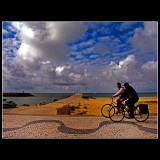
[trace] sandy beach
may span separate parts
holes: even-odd
[[[3,109],[3,114],[10,114],[23,115],[21,114],[30,115],[57,115],[57,109],[68,105],[71,106],[75,107],[75,109],[70,111],[70,116],[80,116],[78,115],[85,116],[101,116],[101,107],[105,104],[109,104],[111,103],[111,99],[110,97],[104,98],[88,98],[86,99],[82,98],[81,99],[82,95],[81,93],[76,93],[69,97],[58,101],[43,105],[37,104],[38,105],[26,106],[18,106],[17,108],[9,109]],[[158,109],[158,104],[157,106],[158,100],[157,96],[152,96],[154,97],[140,97],[138,102],[135,105],[139,104],[144,103],[148,104],[149,108],[150,115],[157,115]],[[114,102],[116,102],[117,98],[114,98]]]

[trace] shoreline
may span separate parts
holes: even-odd
[[[73,108],[68,116],[101,116],[101,107],[105,104],[109,104],[111,103],[111,99],[110,97],[102,98],[104,97],[93,98],[87,97],[89,98],[82,98],[82,95],[85,95],[80,93],[75,93],[69,97],[50,103],[42,105],[39,104],[30,106],[19,106],[15,108],[9,109],[3,109],[3,113],[5,116],[5,114],[27,115],[37,115],[42,116],[46,115],[50,116],[55,115],[63,115],[64,111],[62,114],[57,114],[57,110],[64,108],[65,111],[67,107],[68,106]],[[139,101],[138,103],[146,103],[149,105],[149,109],[150,115],[158,115],[158,97],[154,96],[155,97],[139,97]],[[116,102],[117,98],[114,98],[114,102]],[[136,106],[137,104],[137,103],[135,104]]]
[[[17,106],[24,105],[22,104],[27,104],[29,106],[36,105],[40,103],[43,103],[48,104],[58,100],[58,101],[63,99],[66,98],[67,98],[73,94],[74,93],[44,93],[46,94],[40,93],[34,93],[36,94],[31,93],[35,96],[29,97],[28,96],[24,97],[19,96],[17,97],[2,97],[5,99],[13,101],[18,104],[17,105]],[[82,93],[93,98],[108,98],[112,96],[114,94],[110,93]],[[153,93],[149,93],[145,92],[147,93],[143,93],[138,96],[141,97],[157,97],[157,94],[152,92]]]

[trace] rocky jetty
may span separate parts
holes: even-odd
[[[35,96],[29,93],[3,93],[3,97],[24,97]]]

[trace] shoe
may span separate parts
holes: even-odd
[[[133,119],[134,117],[134,115],[129,115],[128,119]]]

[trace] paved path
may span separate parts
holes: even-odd
[[[134,119],[125,119],[119,123],[115,123],[110,120],[100,116],[98,117],[83,117],[61,116],[39,116],[19,115],[3,115],[3,133],[2,138],[68,138],[106,138],[154,138],[152,139],[158,138],[158,134],[157,117],[152,115],[146,122],[138,122]]]

